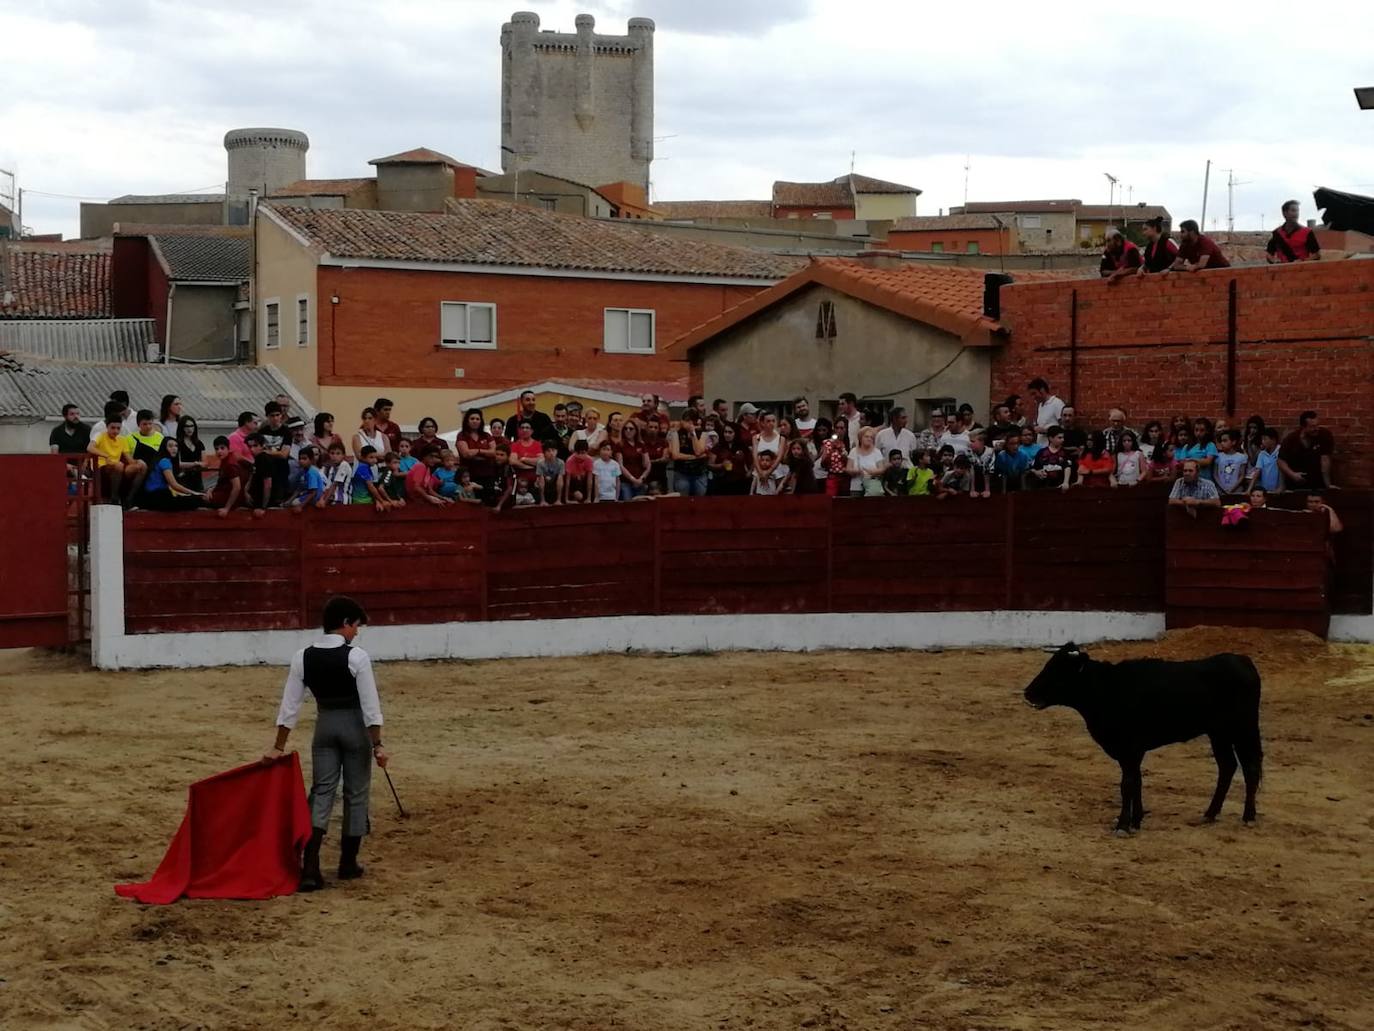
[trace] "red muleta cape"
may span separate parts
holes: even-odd
[[[118,895],[151,904],[169,904],[181,898],[262,899],[294,893],[298,887],[302,849],[311,837],[311,821],[298,754],[293,752],[267,765],[254,762],[191,784],[185,816],[152,880],[141,884],[119,884],[113,888]]]

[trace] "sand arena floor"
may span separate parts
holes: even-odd
[[[1038,652],[760,654],[384,665],[380,670],[395,781],[413,817],[402,823],[378,777],[364,881],[264,903],[189,902],[146,908],[113,896],[111,884],[149,876],[183,813],[186,783],[256,756],[269,741],[282,674],[275,668],[101,675],[71,658],[0,652],[0,741],[6,766],[0,829],[0,1026],[26,1028],[723,1028],[1290,1028],[1374,1028],[1374,649],[1326,646],[1303,636],[1195,630],[1159,643],[1098,648],[1101,657],[1198,655],[1229,648],[1251,653],[1264,675],[1266,768],[1257,828],[1241,828],[1239,778],[1218,826],[1195,826],[1215,778],[1206,740],[1152,754],[1146,764],[1144,832],[1126,841],[1111,837],[1119,775],[1069,711],[1031,712],[1018,694],[1045,658]],[[337,857],[337,829],[326,844],[327,870]]]

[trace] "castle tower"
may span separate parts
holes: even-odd
[[[227,193],[232,197],[246,197],[250,190],[257,190],[259,197],[265,197],[279,189],[306,177],[306,153],[310,145],[306,134],[295,130],[276,128],[244,128],[229,131],[223,139],[228,159]]]
[[[518,11],[502,29],[502,171],[533,169],[593,186],[626,180],[647,189],[653,150],[653,20],[632,17],[625,36],[598,35],[592,15],[577,15],[574,33],[541,32],[538,14]]]

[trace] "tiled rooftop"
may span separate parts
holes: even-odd
[[[215,282],[236,283],[248,281],[252,274],[251,240],[247,238],[225,237],[205,235],[158,235],[150,238],[171,280],[183,282]]]
[[[1080,199],[1043,199],[1041,200],[1029,200],[986,202],[970,202],[957,209],[951,209],[951,214],[1002,213],[1041,213],[1074,212],[1083,205]]]
[[[111,259],[110,242],[38,243],[11,244],[0,248],[0,260],[4,261],[3,289],[0,293],[0,318],[105,318],[111,315],[112,305],[110,281]],[[3,304],[3,290],[13,293],[13,304]]]
[[[968,214],[964,215],[928,216],[909,217],[897,220],[890,228],[889,232],[906,232],[997,229],[1007,225],[992,214]]]
[[[830,182],[800,182],[776,181],[773,185],[773,204],[777,206],[848,208],[853,206],[854,200],[847,181],[847,176]]]
[[[707,200],[703,201],[673,201],[669,202],[655,201],[653,209],[669,219],[714,218],[772,218],[772,202],[767,200],[732,200],[716,201]]]
[[[983,315],[984,270],[934,267],[915,262],[894,266],[873,264],[872,259],[816,258],[802,270],[692,330],[669,346],[686,352],[812,284],[829,287],[870,304],[951,333],[970,343],[986,343],[1000,325]]]
[[[371,160],[367,163],[374,165],[397,164],[433,164],[438,163],[460,168],[475,168],[484,175],[490,174],[476,166],[460,161],[446,154],[422,147]]]
[[[303,179],[276,190],[270,195],[274,197],[344,196],[346,196],[376,181],[371,177],[336,179]]]
[[[284,206],[262,210],[311,242],[316,249],[335,258],[347,258],[686,276],[715,276],[771,280],[782,279],[804,265],[805,259],[657,234],[607,220],[589,219],[494,201],[450,199],[447,214],[335,209],[321,210]]]

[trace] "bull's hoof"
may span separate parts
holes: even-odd
[[[1257,823],[1257,814],[1251,814],[1249,815],[1243,816],[1242,825],[1247,828],[1254,828]]]
[[[1216,822],[1218,814],[1213,812],[1207,812],[1202,815],[1200,823],[1205,824],[1213,824]]]
[[[1115,838],[1128,838],[1133,835],[1133,831],[1128,828],[1117,827],[1112,831]]]

